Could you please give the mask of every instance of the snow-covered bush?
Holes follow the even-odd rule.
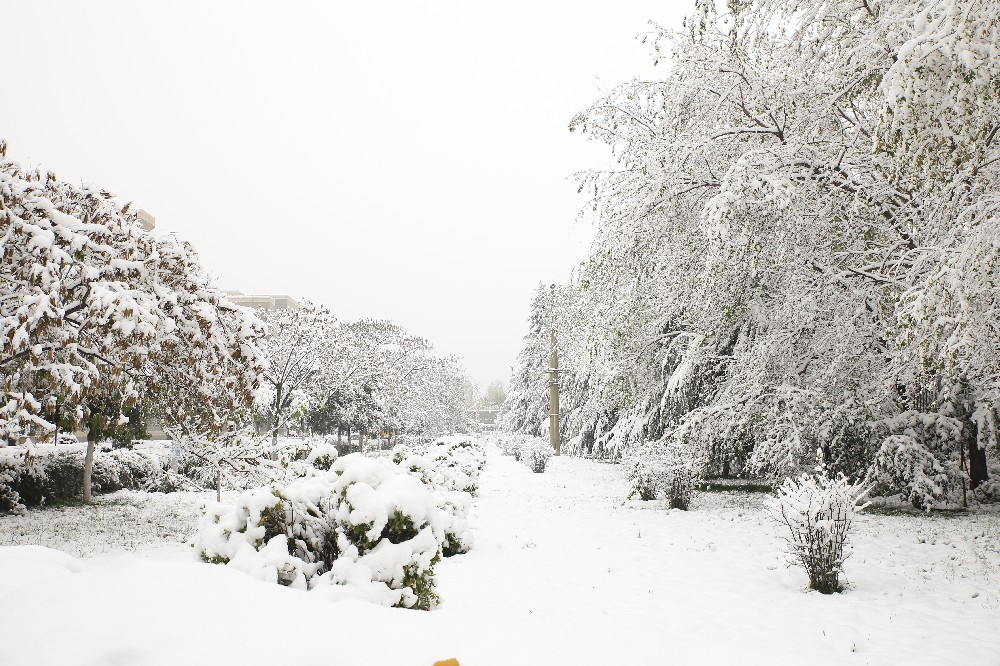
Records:
[[[312,448],[305,460],[311,466],[321,470],[329,470],[339,455],[337,448],[335,443],[323,442]]]
[[[293,462],[305,461],[315,447],[319,446],[325,443],[324,438],[307,438],[303,439],[290,437],[279,439],[278,444],[277,457],[282,464],[287,464]]]
[[[632,461],[628,468],[628,477],[630,488],[629,498],[636,497],[643,501],[656,500],[659,491],[656,467],[649,460],[637,459]]]
[[[916,508],[929,510],[939,505],[958,501],[965,474],[960,466],[959,452],[961,445],[963,425],[960,420],[942,414],[907,411],[885,422],[892,434],[885,438],[875,457],[874,466],[875,477],[884,491],[897,493]]]
[[[241,494],[232,506],[216,502],[206,505],[205,512],[199,522],[199,528],[194,547],[201,558],[208,562],[227,564],[256,578],[305,589],[307,576],[314,574],[317,566],[289,553],[287,513],[279,487],[263,487]]]
[[[629,497],[637,496],[640,500],[647,501],[661,497],[666,499],[670,508],[688,509],[697,477],[692,468],[692,462],[681,458],[675,454],[665,457],[661,455],[653,456],[648,454],[632,459],[629,473],[630,489]]]
[[[445,541],[445,516],[438,506],[433,492],[422,482],[391,463],[354,454],[337,461],[331,471],[339,476],[334,488],[341,500],[335,515],[341,557],[353,562],[350,567],[335,562],[324,582],[347,584],[356,577],[359,568],[371,571],[371,583],[381,583],[399,594],[392,605],[427,610],[437,604],[433,566],[439,560]]]
[[[410,445],[398,443],[392,447],[390,454],[390,458],[394,463],[399,464],[409,457],[417,455],[414,449]]]
[[[668,467],[664,472],[662,479],[663,491],[670,508],[675,508],[685,510],[689,509],[691,495],[695,485],[696,477],[689,466],[681,464]]]
[[[434,492],[437,504],[444,514],[443,526],[445,539],[442,549],[443,557],[449,557],[460,554],[466,553],[473,547],[473,535],[467,519],[471,506],[471,494],[460,491],[443,491],[439,490]]]
[[[768,502],[768,508],[774,518],[785,525],[791,533],[788,538],[789,555],[804,568],[809,578],[809,587],[825,594],[842,591],[839,579],[845,557],[845,542],[855,514],[866,506],[858,504],[867,492],[860,482],[852,484],[842,473],[830,479],[820,467],[815,473],[805,473],[798,477],[786,479]]]
[[[52,454],[37,457],[28,462],[21,458],[0,461],[0,512],[18,511],[30,506],[40,506],[47,502],[64,501],[80,497],[83,487],[84,455],[80,452],[57,452]],[[95,493],[107,493],[123,489],[139,490],[151,487],[161,479],[165,472],[164,460],[137,451],[126,449],[114,449],[110,451],[97,451],[94,456],[93,487]]]
[[[442,555],[467,551],[470,542],[466,521],[470,497],[467,493],[437,487],[424,480],[424,472],[434,468],[414,456],[410,466],[353,454],[336,459],[328,471],[316,470],[310,475],[287,484],[275,484],[244,493],[231,505],[214,503],[207,506],[194,544],[196,552],[205,561],[226,564],[261,579],[312,590],[331,599],[356,598],[399,607],[429,609],[438,604],[434,566]]]
[[[519,442],[510,449],[512,455],[517,462],[521,462],[522,455],[523,451],[522,444],[523,443]]]
[[[549,460],[553,454],[552,448],[548,441],[540,438],[528,438],[519,445],[519,453],[516,457],[519,461],[524,463],[536,473],[543,473]]]
[[[95,454],[93,474],[93,490],[97,493],[108,493],[124,489],[142,489],[165,473],[162,461],[137,451],[124,448],[117,448],[107,452]]]
[[[479,475],[485,464],[485,452],[480,441],[464,435],[455,435],[436,440],[425,446],[399,446],[393,449],[393,460],[410,473],[432,488],[439,507],[445,514],[445,542],[442,553],[446,557],[467,552],[472,547],[473,539],[467,520],[472,496],[478,487]]]
[[[520,445],[525,436],[513,433],[498,433],[492,437],[501,454],[516,457],[519,455],[518,450]]]
[[[0,513],[5,513],[20,512],[25,508],[21,501],[20,494],[13,487],[13,482],[17,479],[11,469],[0,467]]]
[[[0,461],[0,482],[4,487],[0,495],[6,498],[4,505],[0,505],[2,511],[19,511],[31,506],[40,506],[46,502],[59,501],[79,497],[82,491],[83,457],[80,453],[58,453],[52,455],[40,456],[29,461],[21,459]]]
[[[463,491],[474,495],[478,488],[480,474],[486,463],[486,455],[483,446],[473,437],[466,435],[451,435],[436,439],[427,445],[394,448],[393,460],[407,452],[411,454],[400,461],[405,467],[409,458],[418,458],[422,460],[413,464],[421,466],[422,474],[432,476],[424,481],[447,491]]]

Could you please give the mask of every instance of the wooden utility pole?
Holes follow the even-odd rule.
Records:
[[[550,314],[550,366],[549,370],[550,376],[550,444],[556,456],[560,455],[559,409],[558,356],[554,317],[554,294],[555,286],[554,283],[551,287],[552,302]]]

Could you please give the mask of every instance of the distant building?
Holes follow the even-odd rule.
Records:
[[[151,231],[156,227],[155,217],[146,211],[139,208],[136,212],[140,225],[145,231]]]
[[[244,294],[239,291],[226,291],[227,298],[234,303],[255,309],[272,310],[297,310],[302,307],[300,303],[288,295],[278,295]]]
[[[474,411],[475,418],[482,430],[492,430],[496,428],[500,409],[492,406],[478,409]]]

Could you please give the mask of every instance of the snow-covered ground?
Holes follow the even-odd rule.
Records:
[[[198,494],[154,495],[121,492],[101,498],[96,508],[76,507],[0,518],[0,664],[156,665],[235,664],[381,664],[430,666],[435,660],[457,657],[463,666],[525,664],[656,664],[660,663],[829,664],[1000,664],[1000,517],[991,512],[951,517],[862,515],[853,532],[854,554],[846,565],[847,592],[830,596],[805,591],[805,574],[787,566],[780,552],[780,530],[761,511],[761,494],[699,493],[690,512],[664,510],[658,503],[622,502],[626,489],[623,468],[574,458],[553,459],[544,475],[491,451],[472,517],[478,536],[473,552],[443,561],[437,567],[442,606],[431,613],[373,606],[357,602],[331,603],[302,592],[256,581],[226,567],[195,562],[183,540],[194,532]],[[32,543],[58,548],[80,558],[33,546],[9,546]]]

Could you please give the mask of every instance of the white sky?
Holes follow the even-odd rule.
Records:
[[[220,287],[251,293],[286,293],[324,303],[341,318],[386,317],[431,340],[441,352],[462,355],[473,379],[483,384],[508,377],[525,332],[529,299],[536,284],[561,281],[585,255],[593,230],[575,217],[584,200],[570,178],[573,172],[609,163],[605,149],[566,130],[571,117],[621,80],[654,74],[648,47],[636,39],[651,19],[677,28],[692,2],[402,2],[93,2],[6,2],[0,15],[0,136],[9,142],[8,157],[30,165],[43,164],[65,179],[97,183],[155,215],[158,225],[192,242]]]

